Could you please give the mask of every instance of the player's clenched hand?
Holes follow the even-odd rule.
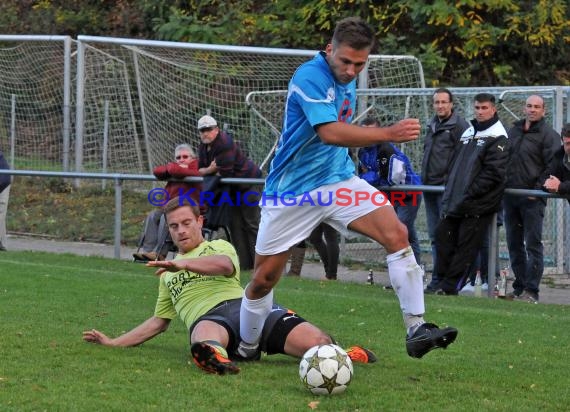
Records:
[[[417,139],[420,133],[421,129],[420,123],[419,119],[412,118],[408,118],[402,120],[391,126],[391,133],[394,142],[405,142]]]
[[[112,346],[112,339],[111,339],[101,332],[97,330],[93,329],[92,330],[84,331],[83,334],[83,340],[87,342],[99,344],[106,346]]]

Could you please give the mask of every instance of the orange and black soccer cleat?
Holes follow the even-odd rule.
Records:
[[[224,348],[203,342],[196,342],[191,347],[191,352],[193,361],[198,367],[207,372],[210,373],[222,375],[229,374],[237,374],[241,370],[228,358],[227,353]]]
[[[353,362],[362,363],[376,363],[377,359],[376,355],[371,351],[367,349],[360,346],[355,345],[348,348],[346,351],[349,357]]]

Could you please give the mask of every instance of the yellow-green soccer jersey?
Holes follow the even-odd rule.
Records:
[[[234,267],[234,274],[230,277],[223,276],[201,275],[190,271],[166,272],[160,276],[159,293],[155,309],[154,315],[161,318],[172,319],[178,314],[189,329],[195,320],[223,301],[242,297],[243,290],[240,284],[240,278],[239,261],[234,247],[225,240],[215,240],[213,241],[205,241],[192,251],[182,255],[178,255],[175,259],[195,258],[201,256],[224,255],[230,258]]]

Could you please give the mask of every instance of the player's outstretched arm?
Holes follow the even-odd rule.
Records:
[[[322,141],[326,144],[349,147],[361,147],[374,145],[381,142],[391,142],[400,143],[414,140],[418,138],[421,130],[419,119],[404,119],[392,125],[386,127],[368,128],[358,126],[340,122],[333,122],[324,124],[317,126],[317,132]]]
[[[157,335],[163,332],[168,328],[171,319],[165,319],[153,316],[141,324],[130,331],[116,338],[110,338],[103,333],[95,329],[88,330],[83,332],[83,340],[87,342],[109,346],[126,347],[138,345],[151,339]]]
[[[154,273],[158,276],[167,271],[170,272],[174,272],[182,270],[186,270],[203,275],[216,276],[233,276],[235,269],[231,260],[228,256],[222,255],[213,255],[211,256],[203,256],[195,258],[183,259],[179,259],[168,261],[151,261],[147,262],[146,266],[160,268]]]

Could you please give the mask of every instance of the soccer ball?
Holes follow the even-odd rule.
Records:
[[[302,357],[299,367],[299,374],[302,382],[313,394],[320,395],[336,394],[344,392],[351,381],[353,374],[353,368],[352,361],[344,350],[335,344],[327,344],[310,348]]]

